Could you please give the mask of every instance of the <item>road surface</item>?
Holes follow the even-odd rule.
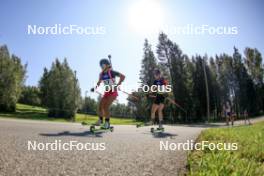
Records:
[[[42,175],[95,175],[132,176],[137,175],[142,176],[156,175],[160,176],[165,175],[182,175],[185,171],[187,151],[179,150],[160,150],[160,142],[176,145],[174,143],[184,143],[188,140],[194,140],[199,134],[204,127],[172,126],[165,126],[165,132],[160,134],[154,134],[150,133],[150,127],[137,128],[131,125],[121,126],[114,126],[114,132],[100,133],[94,135],[89,132],[88,126],[84,126],[74,123],[64,123],[40,121],[20,120],[0,118],[0,175],[35,175],[33,176]],[[81,146],[88,145],[88,150],[78,150],[76,147],[71,150],[60,150],[49,146],[43,149],[43,146],[57,142],[61,144],[80,143]],[[38,148],[33,149],[34,141]]]

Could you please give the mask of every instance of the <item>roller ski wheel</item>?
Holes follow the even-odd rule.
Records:
[[[95,126],[93,125],[91,126],[90,127],[90,132],[94,133],[95,131]]]
[[[114,127],[112,126],[108,127],[110,128],[106,128],[103,126],[98,127],[100,128],[95,128],[97,127],[93,125],[91,126],[90,127],[90,132],[94,133],[99,132],[103,132],[108,131],[113,132],[114,131]]]
[[[153,128],[151,128],[150,132],[151,130],[151,133],[154,133],[155,129]]]
[[[157,132],[158,131],[164,132],[164,128],[162,126],[161,128],[157,128]]]

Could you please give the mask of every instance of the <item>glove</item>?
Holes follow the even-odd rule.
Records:
[[[93,92],[95,91],[95,88],[91,88],[90,91]]]

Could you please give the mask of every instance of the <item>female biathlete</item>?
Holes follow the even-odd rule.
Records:
[[[117,98],[118,94],[118,88],[124,80],[125,76],[122,74],[113,70],[112,69],[111,65],[108,59],[101,59],[100,62],[100,66],[102,70],[100,74],[99,79],[95,88],[99,87],[101,82],[104,82],[105,90],[105,92],[99,103],[98,109],[98,113],[99,119],[95,125],[96,125],[100,126],[103,122],[103,117],[105,117],[105,122],[103,126],[106,130],[110,128],[110,113],[109,109],[114,100]],[[116,76],[120,78],[118,83],[116,85],[116,79],[115,81]],[[94,89],[94,88],[90,89],[93,93]]]
[[[154,95],[150,95],[150,97],[154,97],[155,98],[153,104],[152,103],[151,114],[151,122],[149,122],[149,125],[153,125],[155,120],[155,115],[158,110],[159,124],[159,129],[161,129],[163,128],[162,123],[163,125],[163,111],[164,107],[165,95],[166,92],[159,90],[164,90],[164,89],[160,87],[162,87],[167,85],[167,82],[161,75],[160,69],[159,71],[158,69],[154,71],[154,76],[155,80],[153,84],[153,86],[157,86],[156,90],[154,91]]]
[[[226,125],[229,126],[229,123],[231,119],[231,121],[232,127],[234,124],[234,114],[232,110],[232,106],[230,102],[229,101],[225,101],[227,102],[223,105],[224,116],[225,114],[226,120]]]

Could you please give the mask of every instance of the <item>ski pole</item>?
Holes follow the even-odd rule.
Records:
[[[186,113],[187,113],[185,109],[177,103],[176,104],[175,100],[172,99],[168,97],[167,98],[170,102],[174,104]]]
[[[113,69],[111,59],[111,55],[109,53],[108,58],[111,66]]]
[[[94,92],[100,95],[100,96],[104,95],[96,89],[96,86],[95,88],[91,88],[91,90],[89,91]]]
[[[96,90],[95,92],[101,96],[102,96],[102,92],[101,94],[100,92]]]
[[[96,93],[102,97],[104,96],[102,93],[93,88],[92,87],[91,92],[92,92]],[[115,99],[114,102],[118,103],[117,99]]]
[[[136,100],[140,100],[139,99],[138,97],[131,94],[125,91],[121,90],[120,91],[128,95],[129,96],[130,96],[136,99]]]

